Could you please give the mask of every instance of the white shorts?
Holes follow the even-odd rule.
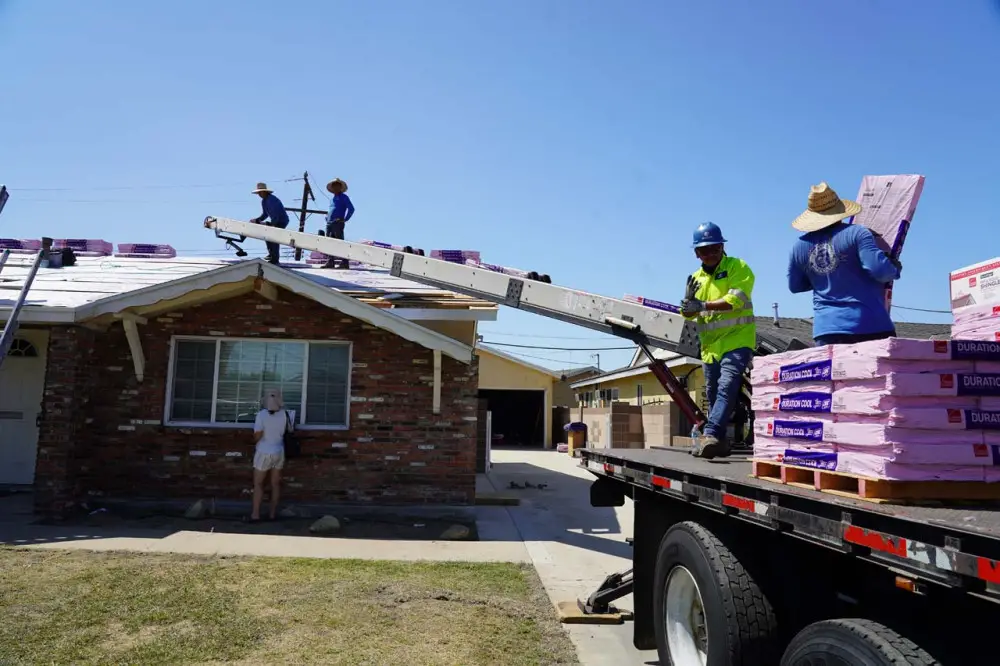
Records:
[[[256,452],[253,461],[253,468],[259,471],[265,471],[273,469],[280,470],[283,468],[285,460],[284,451],[274,454],[269,454],[261,452]]]

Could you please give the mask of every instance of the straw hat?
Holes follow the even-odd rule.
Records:
[[[267,187],[266,183],[260,182],[256,185],[256,189],[251,192],[255,194],[264,193],[271,193],[274,191]]]
[[[818,185],[812,185],[808,200],[807,210],[800,215],[793,221],[792,226],[799,231],[808,232],[820,230],[842,220],[856,215],[862,211],[862,207],[856,202],[840,198],[827,183],[823,182]]]
[[[340,178],[336,178],[328,183],[326,186],[327,191],[333,194],[337,194],[334,190],[334,185],[340,185],[343,192],[347,191],[348,187],[347,183]]]

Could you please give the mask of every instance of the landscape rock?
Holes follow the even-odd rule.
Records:
[[[206,518],[208,511],[207,506],[203,500],[196,500],[185,512],[185,518],[194,520]]]
[[[330,534],[338,532],[341,528],[340,522],[335,516],[326,515],[315,521],[310,527],[309,532],[317,534]]]
[[[440,539],[447,540],[459,540],[468,539],[470,535],[470,529],[466,526],[455,524],[446,529],[441,535]]]

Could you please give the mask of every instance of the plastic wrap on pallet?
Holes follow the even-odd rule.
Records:
[[[176,257],[176,251],[172,246],[164,244],[121,243],[120,243],[118,245],[118,252],[113,256],[120,257],[147,258],[172,258]]]
[[[624,301],[635,303],[647,307],[679,314],[681,309],[678,306],[648,298],[629,294],[625,294],[623,298]]]
[[[763,411],[755,413],[754,430],[757,437],[785,439],[815,443],[820,442],[844,444],[861,447],[891,445],[903,445],[1000,444],[1000,432],[985,426],[996,428],[1000,422],[996,412],[970,411],[977,417],[965,422],[960,410],[954,410],[957,419],[951,420],[948,408],[940,407],[917,410],[897,410],[886,416],[865,416],[849,414],[793,414]]]
[[[467,250],[431,250],[430,257],[434,259],[442,260],[454,263],[464,264],[468,261],[481,262],[481,255],[479,251]]]
[[[41,239],[14,239],[4,238],[0,240],[0,250],[6,249],[10,250],[12,254],[34,254],[41,250]]]
[[[110,243],[101,239],[55,239],[53,243],[53,249],[71,248],[77,256],[109,256],[113,254],[113,245]]]

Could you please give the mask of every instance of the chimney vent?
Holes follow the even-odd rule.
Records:
[[[776,327],[780,327],[779,318],[779,305],[776,301],[772,304],[773,312],[773,323]]]

